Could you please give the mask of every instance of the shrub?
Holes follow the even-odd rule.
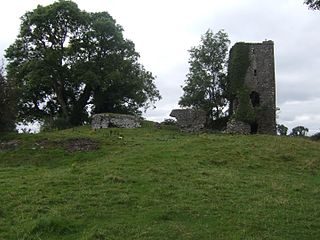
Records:
[[[310,137],[311,139],[315,141],[319,141],[320,139],[320,132],[319,132],[315,134]]]
[[[293,128],[291,134],[290,132],[290,136],[306,136],[306,135],[309,130],[310,129],[303,127],[305,126],[296,126],[298,127]]]
[[[175,126],[176,125],[176,121],[173,119],[166,119],[162,122],[161,123],[162,125],[166,125]]]
[[[278,134],[282,136],[286,136],[287,134],[288,129],[285,125],[281,124],[277,124],[277,130]]]

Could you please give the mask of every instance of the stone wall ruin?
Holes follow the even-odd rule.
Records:
[[[245,44],[248,50],[249,65],[246,72],[244,79],[239,81],[243,81],[243,85],[241,87],[247,90],[250,106],[249,106],[254,112],[254,120],[246,123],[250,125],[249,133],[253,134],[257,133],[262,134],[276,134],[276,122],[275,75],[274,50],[274,45],[273,41],[265,41],[261,43],[237,43],[233,48],[237,48],[242,44],[242,46]],[[242,89],[233,89],[233,99],[231,99],[231,113],[230,111],[231,119],[236,116],[236,113],[241,103],[237,95]],[[245,123],[241,123],[237,121],[229,124],[229,132],[232,132],[231,129],[238,129],[235,126],[236,122],[240,123],[239,128],[243,127]],[[230,54],[230,60],[233,56],[231,51],[237,49],[231,49]],[[240,80],[235,78],[235,81]]]
[[[188,109],[174,109],[170,114],[170,116],[176,118],[177,122],[177,126],[183,131],[188,132],[198,132],[204,129],[205,128],[206,120],[206,115],[205,111],[200,110]]]
[[[234,118],[227,123],[227,127],[225,132],[227,133],[236,134],[243,134],[245,135],[250,134],[251,130],[251,128],[250,124],[239,121],[236,121]]]
[[[97,114],[93,115],[91,125],[93,129],[110,128],[137,128],[141,127],[140,121],[137,117],[130,115],[121,114],[107,113],[100,113],[102,114]]]

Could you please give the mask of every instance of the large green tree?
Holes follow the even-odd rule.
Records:
[[[89,13],[80,10],[75,2],[61,0],[47,6],[39,6],[32,11],[28,12],[23,16],[19,35],[15,42],[7,49],[6,56],[9,63],[7,68],[10,78],[15,79],[19,86],[20,93],[19,110],[19,116],[21,120],[41,120],[47,118],[61,118],[73,125],[79,125],[86,120],[89,110],[96,113],[101,112],[139,113],[141,108],[154,104],[156,100],[160,99],[160,95],[154,83],[154,77],[138,63],[139,54],[135,50],[134,45],[131,41],[124,38],[122,32],[123,30],[107,12]]]
[[[189,72],[185,81],[185,85],[183,88],[184,93],[179,102],[179,105],[183,107],[190,107],[204,110],[207,114],[208,120],[217,120],[223,116],[223,110],[227,103],[225,96],[226,72],[227,55],[230,42],[226,33],[221,30],[215,34],[209,29],[205,34],[201,36],[201,42],[199,46],[193,47],[189,50],[190,54],[189,64],[190,64]]]
[[[304,3],[308,5],[310,9],[316,10],[320,10],[320,0],[305,0],[305,1]]]

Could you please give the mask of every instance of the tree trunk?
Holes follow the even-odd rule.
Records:
[[[87,85],[86,86],[83,92],[77,102],[75,102],[70,117],[70,123],[74,126],[78,126],[82,124],[87,116],[86,111],[85,113],[85,108],[92,93],[92,88]]]
[[[60,104],[62,111],[62,117],[67,120],[69,119],[69,113],[68,109],[64,96],[63,91],[64,93],[63,89],[60,84],[55,81],[54,82],[54,86],[55,92],[57,96],[58,103]]]

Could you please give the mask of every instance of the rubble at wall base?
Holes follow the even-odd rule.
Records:
[[[249,124],[241,121],[236,121],[235,119],[231,119],[227,124],[227,125],[226,133],[235,134],[250,134],[251,130],[251,128]]]

